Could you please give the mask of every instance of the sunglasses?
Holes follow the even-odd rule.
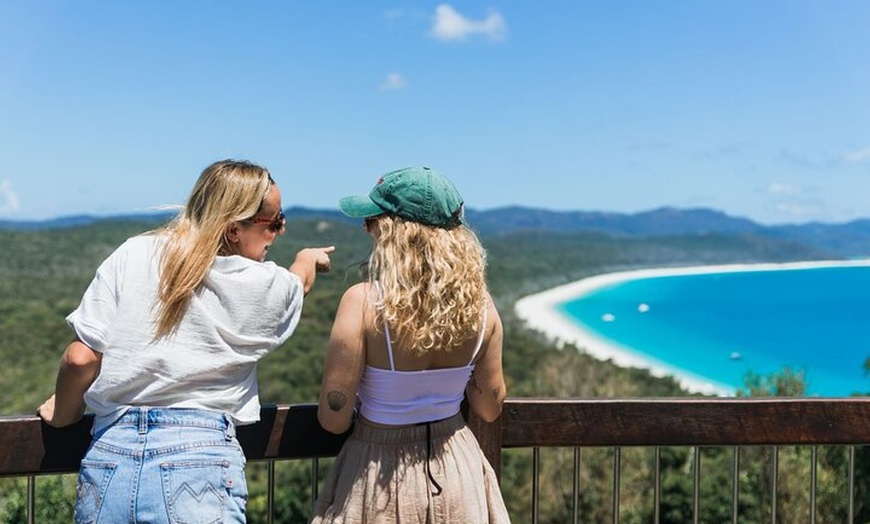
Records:
[[[283,229],[285,224],[286,218],[283,211],[279,211],[278,215],[274,218],[270,219],[262,218],[257,218],[245,219],[246,222],[255,224],[260,223],[264,223],[268,224],[267,229],[273,233],[277,233]]]
[[[367,230],[371,228],[373,224],[377,223],[382,216],[385,216],[382,214],[368,217],[363,218],[363,227]]]

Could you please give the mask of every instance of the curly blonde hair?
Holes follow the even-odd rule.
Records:
[[[174,332],[182,320],[191,297],[202,281],[215,258],[225,245],[226,227],[233,222],[246,219],[258,213],[274,181],[266,168],[245,161],[223,160],[212,164],[203,171],[196,183],[182,212],[157,233],[164,233],[167,239],[161,255],[160,277],[156,307],[157,311],[155,339],[167,336]]]
[[[425,225],[389,215],[376,217],[380,229],[368,265],[370,281],[377,281],[383,291],[376,303],[380,321],[386,321],[396,341],[403,347],[421,354],[434,350],[451,351],[479,333],[487,295],[485,268],[486,264],[486,253],[473,231],[463,225],[448,229]]]

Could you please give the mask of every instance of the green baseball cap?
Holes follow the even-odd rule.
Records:
[[[368,195],[359,195],[344,197],[338,202],[342,212],[351,218],[363,218],[386,214],[396,215],[406,220],[443,228],[452,228],[462,223],[462,209],[463,201],[458,191],[451,181],[429,167],[409,167],[387,173],[381,177]]]

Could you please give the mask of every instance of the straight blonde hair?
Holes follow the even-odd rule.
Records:
[[[389,215],[377,217],[380,234],[374,241],[374,248],[369,258],[369,280],[378,282],[383,291],[376,303],[381,322],[385,320],[400,347],[422,354],[432,351],[451,351],[479,334],[487,295],[485,268],[486,264],[486,253],[473,231],[463,225],[448,229],[425,225]]]
[[[191,297],[202,281],[219,252],[226,247],[225,235],[229,224],[255,216],[259,211],[273,182],[267,169],[246,161],[220,160],[204,169],[193,188],[182,212],[157,233],[165,233],[166,241],[161,254],[159,283],[156,310],[155,340],[171,335],[178,327],[186,311]]]

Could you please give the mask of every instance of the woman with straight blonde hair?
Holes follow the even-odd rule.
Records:
[[[79,470],[75,522],[104,523],[133,522],[244,522],[247,496],[244,455],[235,435],[235,427],[258,421],[260,410],[256,371],[257,361],[288,339],[299,321],[304,295],[312,288],[318,271],[329,271],[331,247],[301,249],[288,269],[265,260],[269,247],[285,230],[280,190],[265,168],[245,161],[225,160],[213,163],[202,172],[180,214],[161,229],[129,238],[101,264],[77,308],[66,319],[76,336],[62,356],[54,394],[37,411],[47,424],[60,428],[78,422],[87,407],[94,411],[93,438]]]
[[[374,244],[368,263],[368,280],[350,287],[341,299],[330,338],[319,399],[318,418],[324,429],[343,434],[353,423],[353,431],[335,461],[315,505],[312,523],[504,523],[510,521],[493,471],[459,409],[464,397],[472,410],[485,421],[492,421],[499,417],[506,392],[502,368],[502,323],[487,289],[485,277],[486,253],[474,233],[462,222],[462,199],[452,182],[427,167],[411,167],[385,174],[368,195],[342,198],[340,209],[350,217],[361,218]]]

